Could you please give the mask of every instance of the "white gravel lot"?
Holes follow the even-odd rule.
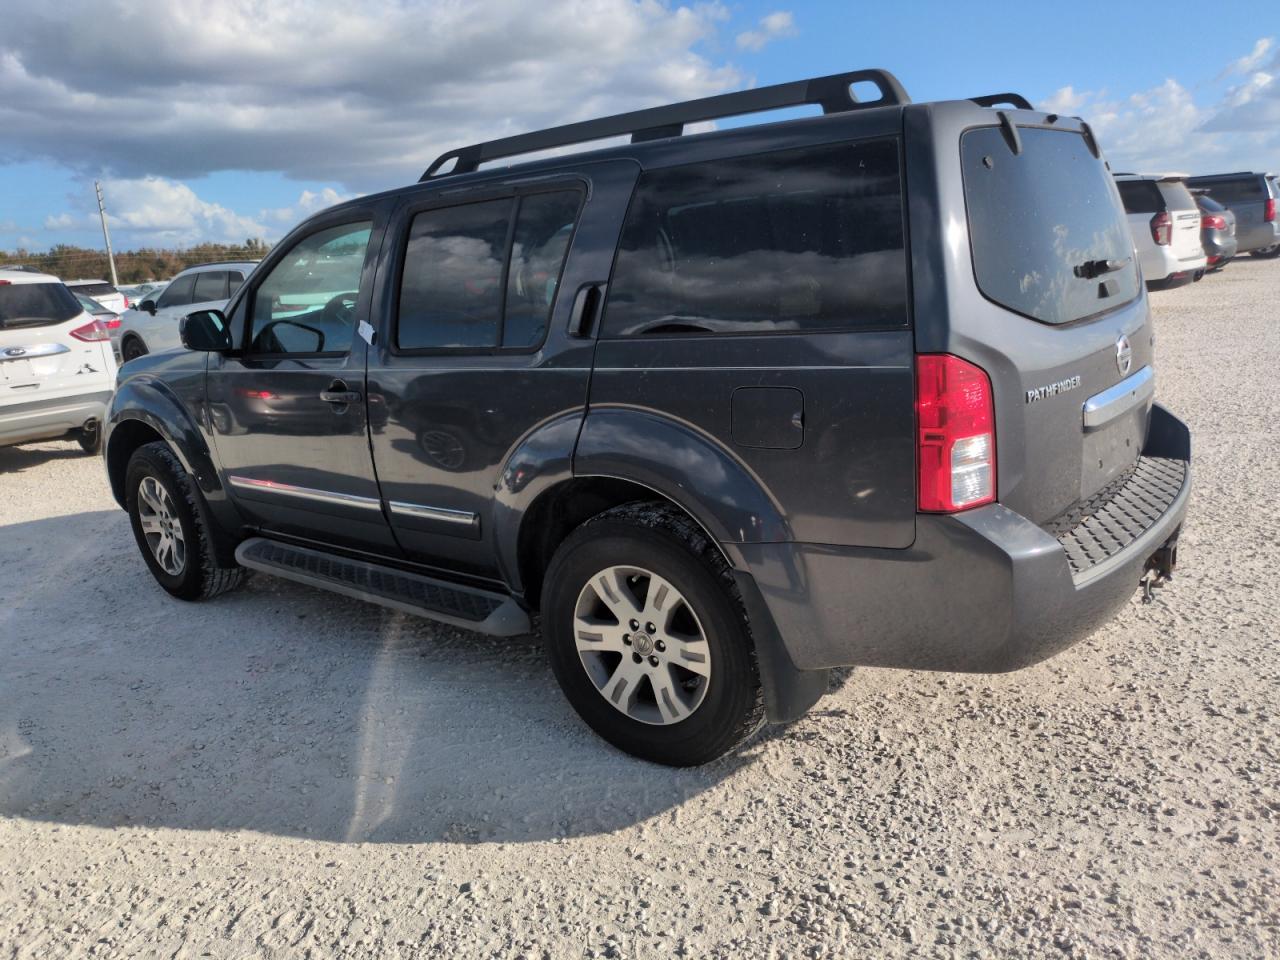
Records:
[[[592,736],[564,703],[532,637],[499,642],[259,576],[240,592],[197,607],[171,600],[151,581],[97,461],[66,442],[0,450],[0,956],[5,957],[786,957],[1280,957],[1280,800],[1277,691],[1280,678],[1280,388],[1280,262],[1243,261],[1193,287],[1155,294],[1159,397],[1189,421],[1194,433],[1196,486],[1176,583],[1047,664],[1003,677],[853,670],[804,721],[763,734],[739,755],[699,770],[674,771],[631,760]]]

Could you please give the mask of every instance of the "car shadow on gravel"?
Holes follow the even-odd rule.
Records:
[[[235,593],[201,605],[174,601],[153,582],[140,559],[123,512],[103,510],[0,527],[0,646],[0,815],[75,824],[257,831],[342,842],[517,842],[609,832],[676,811],[681,802],[731,777],[755,759],[768,732],[731,757],[695,770],[673,770],[638,761],[611,748],[585,728],[561,696],[535,637],[495,640],[266,577],[256,577]]]
[[[77,459],[91,457],[73,440],[47,442],[32,445],[0,447],[0,475],[16,473],[41,466],[51,461]]]

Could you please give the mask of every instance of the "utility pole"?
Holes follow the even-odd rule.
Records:
[[[95,181],[95,188],[108,259],[111,275],[112,286],[118,286],[118,278],[112,249],[104,203],[103,192],[99,181]]]

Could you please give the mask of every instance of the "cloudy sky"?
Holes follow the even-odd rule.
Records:
[[[452,146],[658,103],[868,66],[891,68],[917,101],[1016,89],[1045,107],[1091,120],[1114,167],[1148,171],[1280,170],[1280,21],[1274,0],[1238,0],[1226,15],[1205,16],[1205,5],[1179,0],[1130,4],[1076,0],[1072,4],[916,2],[706,2],[685,6],[654,0],[211,0],[176,4],[166,0],[5,0],[0,43],[0,249],[101,243],[92,183],[103,180],[117,248],[278,237],[306,214],[352,195],[412,182],[435,155]]]

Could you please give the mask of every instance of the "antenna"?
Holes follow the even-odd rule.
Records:
[[[112,286],[118,286],[118,277],[112,249],[105,209],[103,192],[99,181],[95,181],[95,188],[110,271]]]

